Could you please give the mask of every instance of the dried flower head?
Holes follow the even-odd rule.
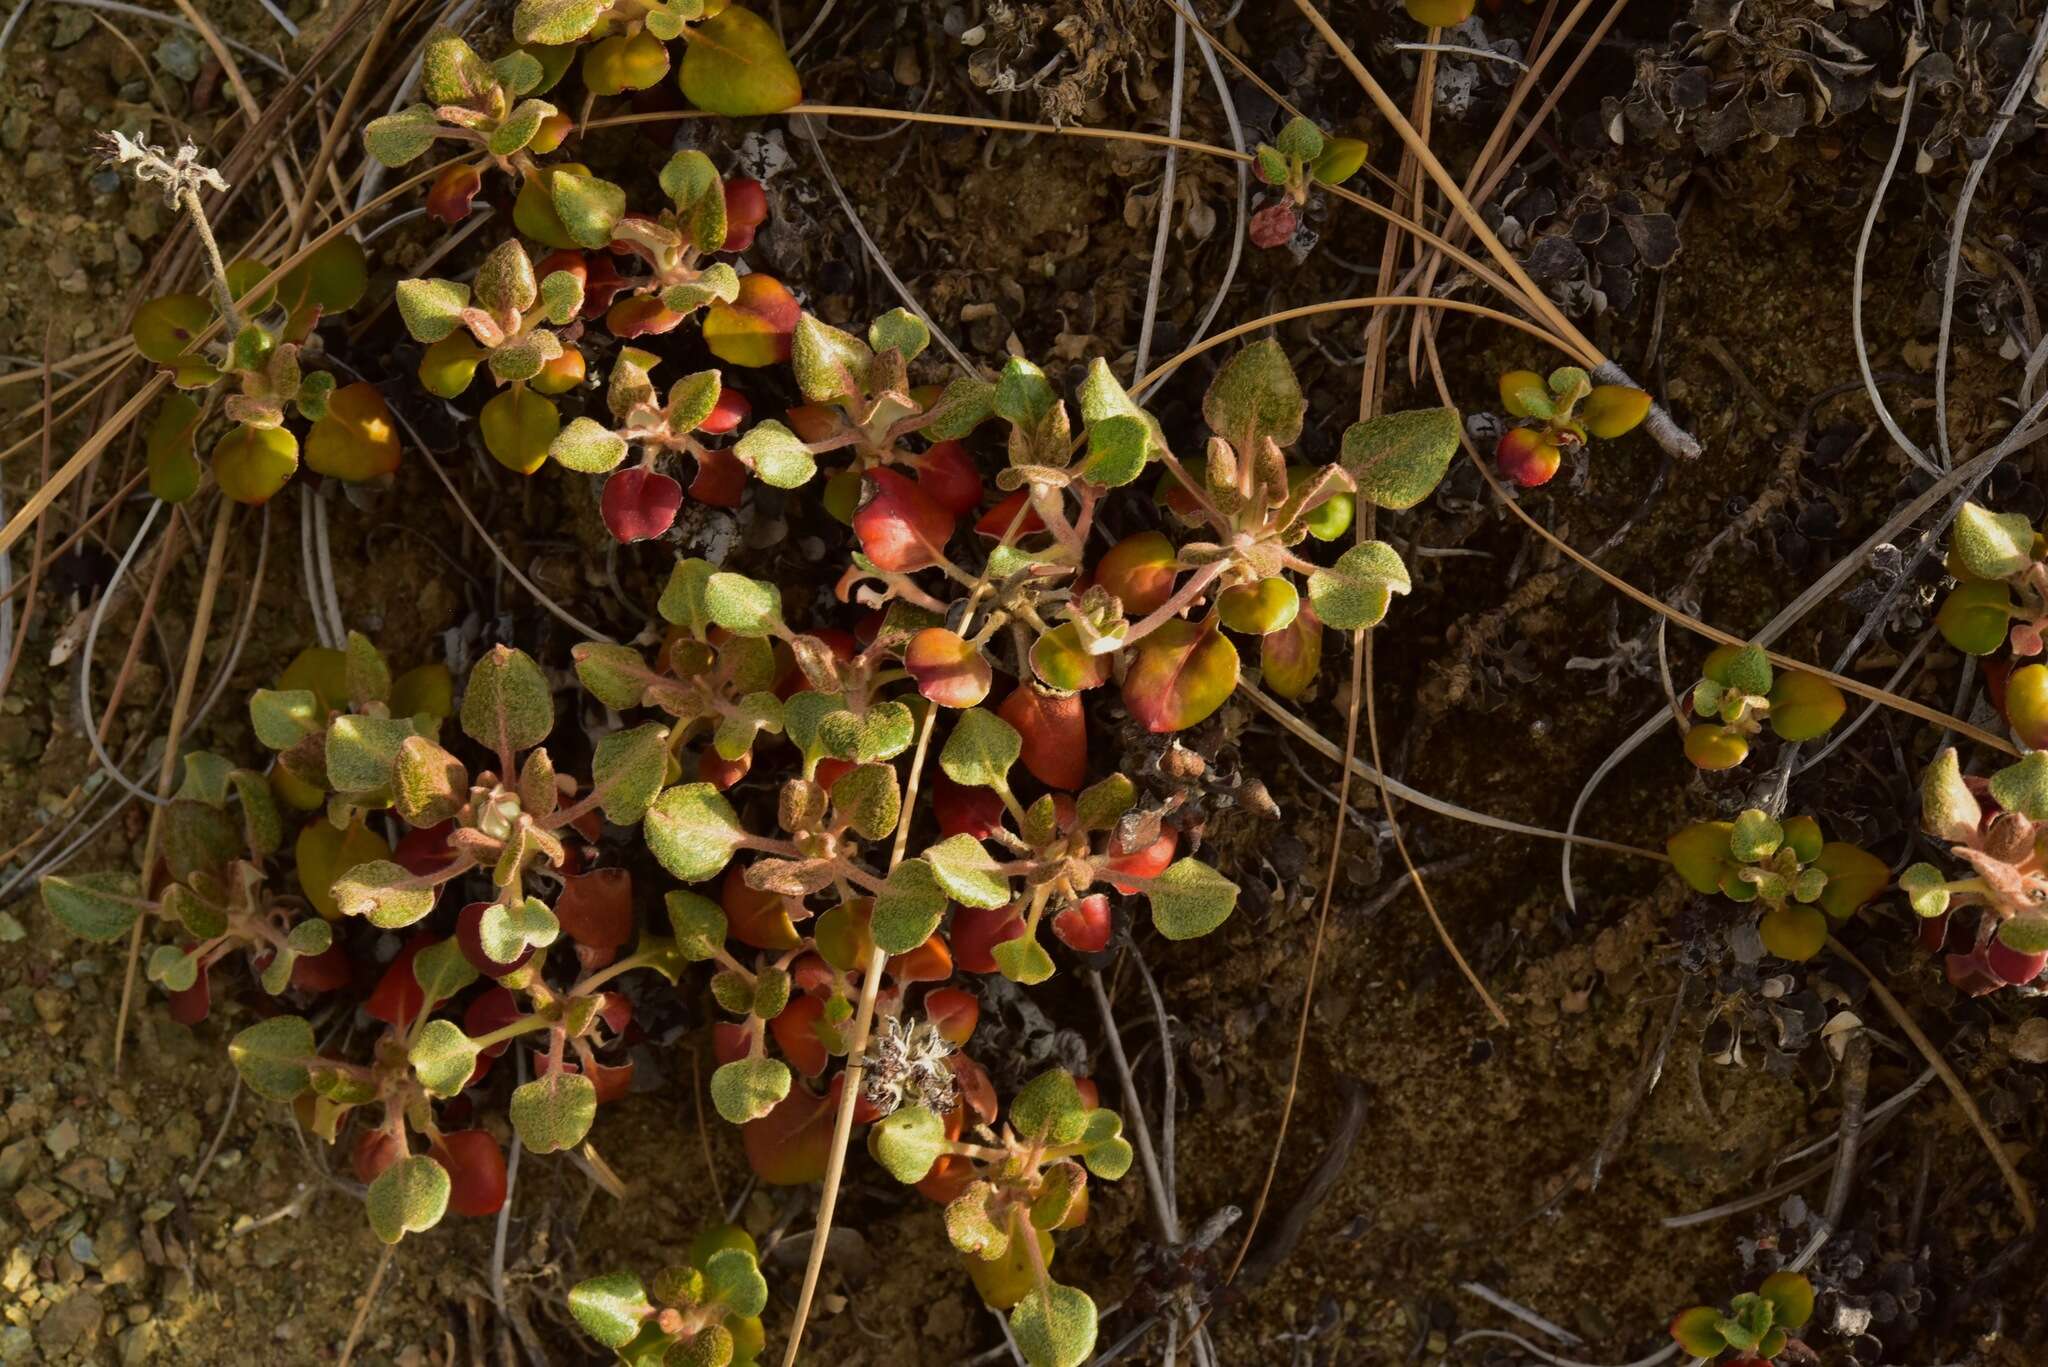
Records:
[[[98,145],[99,154],[107,164],[127,166],[139,183],[163,185],[167,201],[176,205],[188,192],[194,193],[203,188],[224,192],[230,187],[218,171],[198,162],[199,149],[189,142],[182,144],[173,157],[161,147],[147,143],[116,130],[100,134]]]
[[[945,1060],[955,1049],[928,1019],[908,1024],[900,1017],[879,1021],[865,1056],[864,1096],[885,1114],[892,1114],[907,1101],[915,1102],[942,1116],[954,1106],[956,1094],[955,1076]]]

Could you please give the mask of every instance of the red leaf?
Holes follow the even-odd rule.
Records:
[[[463,1130],[444,1133],[430,1151],[431,1157],[447,1171],[452,1181],[448,1208],[458,1214],[477,1217],[493,1215],[502,1207],[507,1193],[507,1169],[505,1157],[495,1138],[482,1130]]]
[[[657,471],[636,467],[614,472],[606,481],[601,498],[601,514],[608,530],[617,541],[627,544],[658,538],[673,525],[682,501],[682,489],[676,480]]]
[[[594,949],[615,950],[624,945],[634,934],[633,891],[630,873],[622,868],[607,868],[563,878],[563,889],[554,909],[563,931],[580,944]]]
[[[1071,948],[1084,953],[1100,952],[1108,944],[1113,928],[1113,920],[1108,897],[1103,894],[1093,894],[1062,910],[1052,918],[1052,928],[1055,935]],[[1172,855],[1169,844],[1168,859]]]
[[[769,1021],[769,1029],[782,1055],[805,1076],[815,1078],[822,1074],[829,1061],[829,1052],[815,1029],[823,1014],[824,1002],[818,997],[799,995],[791,999],[781,1014]]]
[[[338,990],[349,985],[353,977],[353,965],[342,946],[336,942],[320,954],[300,957],[292,964],[291,985],[298,990],[313,993]],[[195,983],[195,991],[201,984]]]
[[[173,1021],[184,1026],[194,1026],[206,1020],[210,1014],[210,978],[208,968],[201,967],[192,987],[168,994],[168,1013]]]
[[[892,469],[869,470],[870,495],[853,516],[853,526],[867,557],[885,572],[913,572],[937,563],[954,529],[954,517],[919,486]]]
[[[425,203],[427,214],[447,224],[454,224],[469,216],[474,198],[482,187],[482,175],[477,167],[464,164],[450,165],[437,175],[427,194]]]
[[[998,968],[991,951],[994,945],[1020,937],[1024,932],[1025,924],[1016,904],[993,909],[961,907],[955,911],[948,937],[956,965],[963,971],[984,974],[997,972]]]
[[[724,182],[724,191],[727,231],[722,250],[729,252],[741,252],[751,246],[759,226],[767,217],[768,205],[764,187],[758,180],[746,177],[737,177]]]
[[[364,1006],[365,1011],[373,1018],[400,1029],[407,1029],[424,1005],[424,992],[413,972],[413,962],[424,948],[437,942],[429,934],[419,934],[408,942],[385,969]]]
[[[1163,871],[1172,861],[1177,848],[1177,830],[1169,825],[1162,827],[1158,836],[1149,846],[1134,852],[1113,857],[1104,862],[1104,871],[1110,874],[1121,873],[1142,878],[1154,877]],[[1137,884],[1119,880],[1112,876],[1109,881],[1120,892],[1130,896],[1140,890]]]
[[[366,1184],[373,1182],[382,1172],[407,1155],[406,1146],[402,1137],[384,1129],[367,1130],[358,1137],[351,1154],[351,1166],[358,1180]]]
[[[659,335],[672,331],[683,321],[684,315],[667,309],[657,297],[642,296],[619,301],[611,306],[606,315],[606,326],[616,338],[629,339],[645,335]]]
[[[999,501],[974,524],[977,534],[1000,539],[1009,528],[1012,520],[1029,497],[1029,491],[1020,489]],[[1042,518],[1034,507],[1026,511],[1014,534],[1016,538],[1044,532],[1046,528]]]
[[[933,792],[932,806],[943,836],[951,836],[966,833],[978,839],[985,838],[1003,825],[1006,809],[999,794],[987,787],[968,787],[956,783],[941,773],[935,771],[928,776]]]
[[[707,435],[723,435],[736,429],[752,412],[751,404],[744,394],[733,388],[723,388],[710,413],[694,430]]]
[[[937,443],[912,461],[918,485],[938,504],[957,517],[971,515],[979,505],[983,492],[981,476],[963,443],[956,439]]]
[[[1248,235],[1254,245],[1263,248],[1273,248],[1283,246],[1293,238],[1299,221],[1297,212],[1291,203],[1283,201],[1266,207],[1253,214],[1249,224]]]
[[[1049,787],[1074,790],[1085,784],[1088,765],[1086,726],[1079,695],[1055,695],[1027,681],[1012,692],[997,709],[1000,716],[1019,732],[1022,739],[1021,759],[1033,776]]]
[[[943,981],[952,976],[953,960],[945,942],[936,932],[920,945],[905,953],[889,958],[886,971],[899,985],[906,986],[917,983]]]
[[[943,1038],[956,1045],[963,1045],[971,1036],[979,1018],[979,998],[961,988],[933,989],[924,996],[923,1004],[926,1013]]]

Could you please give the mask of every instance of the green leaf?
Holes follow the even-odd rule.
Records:
[[[1923,826],[1928,833],[1949,843],[1966,843],[1974,837],[1982,823],[1982,808],[1962,778],[1958,755],[1954,747],[1946,747],[1923,775],[1922,798]]]
[[[132,875],[116,872],[95,872],[66,877],[51,875],[40,879],[39,887],[45,907],[56,920],[81,938],[97,942],[111,942],[126,934],[151,904],[138,897],[139,881]]]
[[[1304,162],[1312,161],[1322,154],[1325,138],[1314,123],[1303,117],[1295,116],[1276,134],[1274,147],[1284,155]]]
[[[189,990],[196,984],[199,968],[198,951],[188,952],[175,945],[158,945],[152,952],[145,971],[148,980],[158,983],[168,992],[181,992]]]
[[[386,795],[395,783],[398,758],[404,741],[417,733],[411,720],[345,714],[335,717],[327,729],[325,758],[328,786],[335,792],[348,795]]]
[[[421,1085],[433,1096],[443,1098],[455,1096],[463,1090],[474,1071],[479,1051],[477,1047],[455,1022],[444,1019],[435,1019],[427,1022],[408,1053],[408,1060]]]
[[[549,185],[555,210],[569,236],[577,245],[592,249],[606,248],[625,209],[625,194],[622,188],[608,181],[562,167],[556,167]]]
[[[485,955],[497,963],[507,964],[517,962],[527,947],[542,948],[554,943],[560,932],[559,922],[548,906],[537,897],[529,896],[514,904],[494,903],[483,912],[479,925],[479,940]]]
[[[481,975],[462,952],[458,941],[452,937],[427,945],[415,955],[412,966],[413,978],[423,991],[422,1013],[430,1013],[438,1004],[451,998],[475,982]]]
[[[366,1211],[373,1231],[384,1244],[397,1244],[406,1233],[424,1232],[438,1224],[446,1211],[453,1185],[448,1171],[428,1155],[413,1155],[389,1166],[370,1185],[366,1199]]]
[[[731,803],[709,783],[694,783],[671,787],[657,797],[645,815],[643,828],[648,846],[665,869],[684,883],[696,883],[720,873],[747,835]]]
[[[947,898],[928,861],[914,858],[904,860],[893,869],[873,902],[870,932],[876,945],[890,955],[906,953],[924,943],[937,929],[947,906]]]
[[[524,652],[500,644],[475,664],[467,682],[460,715],[462,729],[473,741],[504,756],[512,756],[540,744],[552,729],[554,718],[551,693],[540,667]]]
[[[440,128],[439,119],[432,107],[422,103],[369,121],[364,127],[363,139],[365,151],[387,168],[401,168],[424,154],[432,144]]]
[[[332,885],[332,895],[343,916],[364,916],[373,924],[385,929],[398,929],[415,923],[431,912],[435,898],[434,889],[418,886],[411,872],[389,860],[375,860],[353,866]]]
[[[665,893],[664,902],[678,952],[691,962],[713,959],[723,947],[727,935],[728,923],[723,908],[708,898],[682,889]]]
[[[427,343],[437,342],[453,333],[460,322],[460,315],[470,304],[469,286],[442,279],[406,279],[398,282],[395,288],[395,301],[405,326],[416,340]]]
[[[983,786],[1000,789],[1007,786],[1007,774],[1021,754],[1022,738],[1016,729],[996,714],[976,706],[960,713],[942,751],[940,764],[947,777],[964,786]]]
[[[924,430],[925,435],[936,441],[963,438],[990,416],[993,410],[995,386],[972,376],[961,376],[950,382],[939,401],[928,410],[930,421]]]
[[[1195,858],[1181,858],[1157,875],[1144,889],[1152,908],[1154,925],[1168,940],[1187,940],[1208,934],[1221,925],[1233,912],[1240,888],[1209,865]]]
[[[707,1286],[707,1299],[726,1308],[730,1313],[743,1317],[759,1316],[765,1309],[768,1301],[768,1285],[759,1270],[756,1254],[748,1248],[733,1247],[721,1249],[700,1260]]]
[[[429,828],[453,816],[468,800],[468,776],[462,765],[451,753],[420,735],[411,735],[398,748],[393,781],[394,805],[400,816],[417,829]]]
[[[1394,593],[1405,594],[1412,588],[1408,572],[1394,548],[1376,539],[1356,545],[1344,552],[1335,566],[1317,570],[1309,577],[1309,596],[1318,618],[1327,626],[1341,631],[1372,628],[1384,619]]]
[[[514,1090],[509,1105],[511,1121],[526,1148],[538,1154],[570,1149],[580,1144],[592,1125],[598,1103],[595,1086],[587,1076],[555,1070]]]
[[[273,751],[288,751],[310,735],[318,734],[325,723],[325,712],[314,693],[305,689],[283,690],[258,689],[250,697],[249,712],[253,729],[259,741]]]
[[[712,622],[740,636],[759,637],[771,635],[781,626],[781,594],[774,585],[729,572],[715,572],[705,584],[705,605]]]
[[[1949,909],[1950,898],[1946,876],[1937,866],[1924,862],[1918,862],[1905,869],[1899,877],[1898,884],[1916,915],[1925,918],[1940,916]]]
[[[846,773],[832,786],[831,793],[837,812],[847,820],[855,832],[867,840],[880,841],[893,833],[901,817],[901,790],[895,770],[887,764],[863,764]]]
[[[1243,459],[1256,459],[1266,438],[1283,449],[1299,438],[1306,402],[1287,357],[1277,341],[1265,338],[1236,353],[1216,375],[1203,399],[1203,415],[1211,430],[1229,442]]]
[[[1052,978],[1056,970],[1052,958],[1034,934],[1020,936],[991,945],[989,952],[1002,976],[1011,981],[1027,986],[1033,986]]]
[[[745,434],[735,446],[734,451],[765,483],[777,488],[790,489],[805,485],[816,473],[816,460],[808,447],[795,433],[778,421],[767,420],[757,424]]]
[[[713,1072],[709,1089],[715,1106],[722,1118],[736,1126],[764,1116],[788,1095],[792,1076],[788,1067],[779,1060],[765,1057],[742,1058],[723,1065]]]
[[[637,1336],[643,1323],[655,1313],[641,1280],[630,1273],[612,1272],[580,1282],[568,1294],[569,1308],[581,1328],[604,1347],[615,1350],[623,1348]]]
[[[720,372],[714,369],[694,372],[685,375],[671,386],[666,399],[667,422],[671,432],[682,433],[693,431],[712,415],[724,390]]]
[[[1097,1109],[1089,1113],[1086,1126],[1079,1142],[1085,1145],[1082,1157],[1088,1171],[1105,1180],[1118,1180],[1127,1173],[1133,1162],[1134,1154],[1131,1144],[1122,1137],[1122,1119],[1114,1112],[1107,1109]]]
[[[1019,357],[1012,357],[999,375],[992,398],[993,413],[1027,432],[1033,431],[1060,400],[1042,371],[1035,365]]]
[[[1077,1142],[1086,1131],[1089,1113],[1072,1075],[1056,1067],[1038,1075],[1017,1092],[1011,1103],[1009,1121],[1020,1137],[1053,1146]]]
[[[987,909],[1003,906],[1011,900],[1008,879],[998,871],[996,862],[977,839],[964,832],[945,839],[927,848],[922,856],[940,887],[953,899],[966,905]]]
[[[554,438],[548,449],[549,457],[566,468],[583,474],[601,474],[611,472],[625,459],[629,445],[623,437],[592,418],[579,416],[566,425]]]
[[[1730,835],[1730,848],[1734,858],[1741,863],[1756,863],[1767,859],[1778,851],[1785,838],[1784,828],[1762,810],[1753,808],[1742,811],[1734,820]]]
[[[906,362],[914,360],[929,345],[930,333],[926,323],[918,316],[901,306],[890,310],[873,321],[868,332],[869,346],[877,353],[892,349],[900,353]]]
[[[1956,520],[1952,534],[1952,546],[1957,559],[1972,575],[1984,580],[1999,580],[2018,574],[2032,563],[2033,528],[2028,518],[2022,513],[1999,514],[1967,501]]]
[[[596,744],[592,764],[593,781],[602,795],[599,801],[607,822],[627,827],[639,823],[661,788],[668,756],[667,743],[670,729],[657,723],[648,723],[605,736]]]
[[[923,1180],[948,1146],[943,1119],[935,1112],[919,1103],[901,1107],[871,1127],[868,1137],[869,1152],[879,1164],[901,1183],[911,1186]]]
[[[683,627],[701,641],[712,622],[708,601],[708,583],[718,571],[707,561],[700,558],[684,558],[677,561],[657,605],[658,612],[665,621]]]
[[[526,99],[520,101],[486,137],[486,149],[494,156],[509,157],[527,147],[539,133],[543,122],[558,113],[554,105],[539,99]]]
[[[2048,751],[2035,750],[2027,753],[2019,762],[1996,771],[1989,781],[1990,795],[2006,810],[2018,813],[2034,821],[2048,821]]]
[[[694,27],[678,73],[678,83],[684,95],[698,108],[733,118],[776,113],[794,106],[803,99],[801,81],[776,30],[759,16],[738,5],[733,5]]]
[[[866,345],[850,334],[822,322],[809,312],[798,319],[792,339],[791,363],[801,392],[809,403],[824,404],[858,399],[865,393],[866,377],[874,356]]]
[[[1076,799],[1076,820],[1081,830],[1088,831],[1108,830],[1136,804],[1137,793],[1133,780],[1118,772],[1083,790]]]
[[[316,1043],[311,1023],[297,1016],[279,1016],[257,1023],[240,1032],[229,1044],[229,1056],[245,1084],[260,1095],[272,1100],[291,1101],[310,1086],[309,1063],[316,1054]]]
[[[1384,414],[1348,427],[1342,442],[1342,465],[1357,483],[1357,493],[1383,509],[1400,510],[1416,506],[1438,486],[1458,449],[1461,426],[1457,409],[1444,407]]]

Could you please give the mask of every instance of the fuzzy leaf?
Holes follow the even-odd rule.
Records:
[[[1089,1113],[1072,1075],[1056,1067],[1038,1075],[1017,1092],[1011,1103],[1009,1121],[1020,1137],[1050,1145],[1064,1145],[1078,1141],[1086,1131]]]
[[[1276,340],[1265,339],[1240,350],[1219,370],[1203,399],[1203,415],[1211,430],[1231,444],[1243,459],[1253,459],[1267,437],[1284,450],[1299,438],[1306,402],[1285,353]]]
[[[554,719],[551,693],[540,667],[524,652],[501,645],[479,660],[471,670],[461,707],[461,727],[470,738],[486,748],[510,757],[540,744],[552,728]]]
[[[716,903],[701,895],[682,890],[674,890],[665,894],[664,902],[678,952],[692,962],[713,959],[723,947],[727,934],[728,922],[723,909]]]
[[[607,822],[627,827],[639,823],[660,789],[665,773],[669,728],[657,723],[648,723],[605,736],[596,744],[592,764],[593,781],[602,794],[600,803]]]
[[[1974,576],[1987,580],[2004,579],[2017,574],[2032,563],[2033,528],[2023,513],[1994,513],[1972,502],[1967,502],[1957,518],[1951,536],[1956,559]]]
[[[1309,577],[1309,595],[1318,618],[1327,626],[1340,630],[1368,629],[1385,618],[1393,593],[1407,594],[1412,587],[1407,569],[1392,547],[1377,540],[1364,542],[1347,550],[1333,567],[1317,570]]]
[[[984,708],[975,707],[963,711],[956,721],[941,754],[941,766],[947,777],[964,786],[1007,787],[1007,773],[1021,755],[1022,741],[1020,733],[1005,720]]]
[[[779,1060],[765,1057],[740,1059],[723,1065],[714,1071],[710,1081],[710,1093],[720,1116],[737,1126],[759,1118],[775,1107],[789,1092],[792,1076],[788,1067]]]
[[[524,1146],[537,1154],[568,1150],[581,1143],[593,1122],[598,1102],[595,1085],[588,1077],[557,1069],[514,1090],[509,1105],[510,1119]]]
[[[1150,901],[1155,928],[1168,940],[1186,940],[1206,935],[1221,925],[1235,908],[1239,887],[1206,863],[1194,858],[1181,858],[1159,874],[1143,889]]]
[[[554,208],[570,238],[579,246],[595,249],[607,248],[625,208],[625,195],[622,188],[606,180],[557,166],[549,184]]]
[[[38,884],[44,904],[54,919],[82,938],[97,942],[111,942],[126,934],[150,904],[138,897],[138,882],[132,875],[115,872],[97,872],[65,877],[47,875]]]
[[[816,458],[799,437],[780,422],[769,420],[754,425],[732,449],[767,485],[790,490],[806,484],[816,473]]]
[[[1011,1311],[1009,1321],[1011,1330],[1030,1367],[1080,1367],[1094,1352],[1098,1327],[1096,1305],[1086,1293],[1074,1287],[1051,1281],[1030,1292]]]
[[[459,761],[449,752],[423,736],[411,735],[401,743],[394,768],[394,805],[400,816],[417,829],[431,827],[451,817],[468,800],[468,775]]]
[[[969,906],[991,909],[1005,905],[1011,899],[1008,879],[997,870],[996,862],[972,835],[961,832],[927,848],[922,856],[940,887],[955,900]]]
[[[584,474],[603,474],[615,469],[625,458],[629,446],[623,437],[591,418],[580,416],[574,419],[555,436],[548,449],[549,458],[568,469]]]
[[[229,1056],[245,1083],[258,1094],[272,1100],[291,1101],[311,1084],[308,1064],[317,1052],[312,1025],[298,1016],[277,1016],[246,1028],[229,1043]]]
[[[809,403],[824,404],[856,399],[865,393],[865,380],[874,355],[866,345],[853,336],[806,313],[797,322],[792,341],[791,361],[800,390]]]
[[[781,624],[781,594],[774,585],[729,572],[717,572],[710,576],[705,586],[705,606],[712,622],[738,635],[756,637],[772,635]]]
[[[914,858],[904,860],[891,871],[881,891],[875,897],[871,920],[871,933],[876,945],[891,955],[907,953],[925,943],[938,927],[947,906],[947,897],[928,861]]]
[[[325,720],[325,713],[314,693],[304,689],[280,690],[260,689],[251,695],[249,709],[252,727],[259,741],[273,751],[288,751],[309,736],[320,733]]]
[[[913,361],[929,345],[930,333],[924,321],[909,310],[899,307],[890,310],[873,321],[868,332],[869,346],[877,353],[893,349],[901,354],[905,362]]]
[[[395,301],[405,326],[416,340],[427,343],[438,342],[455,331],[470,300],[470,287],[457,282],[440,279],[406,279],[398,282],[395,288]]]
[[[1982,821],[1982,808],[1962,779],[1958,755],[1954,747],[1947,747],[1938,755],[1923,777],[1922,798],[1923,826],[1929,834],[1950,843],[1965,843],[1975,835]]]
[[[744,1317],[759,1316],[767,1306],[769,1290],[750,1242],[748,1247],[724,1248],[698,1259],[706,1281],[707,1301],[724,1306],[730,1313]]]
[[[509,964],[518,962],[528,946],[543,948],[554,943],[560,932],[560,925],[553,911],[537,897],[528,896],[516,904],[494,903],[483,912],[478,929],[480,943],[485,955],[496,963]]]
[[[956,439],[966,436],[990,416],[993,410],[995,387],[975,377],[961,376],[951,382],[937,403],[928,410],[932,420],[923,431],[935,441]]]
[[[2034,821],[2048,821],[2048,751],[2035,750],[2029,752],[2017,763],[1994,772],[1989,782],[1990,795],[2006,810],[2018,813]]]
[[[708,599],[709,580],[719,571],[707,561],[700,558],[684,558],[677,561],[657,605],[658,612],[665,621],[683,627],[701,641],[712,622]]]
[[[397,763],[404,741],[417,733],[410,720],[345,714],[334,718],[327,731],[325,758],[328,785],[334,792],[350,795],[380,795],[388,793],[395,781]]]
[[[438,1224],[446,1211],[452,1189],[451,1174],[429,1155],[411,1155],[385,1169],[370,1185],[366,1199],[366,1210],[373,1231],[384,1244],[397,1244],[408,1233],[424,1232]]]
[[[462,1091],[474,1071],[479,1050],[462,1029],[453,1022],[445,1019],[435,1019],[427,1022],[408,1052],[408,1061],[420,1083],[431,1095],[440,1098],[452,1097]]]
[[[422,103],[369,121],[364,127],[363,140],[365,148],[372,157],[388,168],[401,168],[424,154],[434,141],[440,126],[437,115],[431,106]]]
[[[612,1272],[580,1282],[568,1294],[569,1309],[582,1329],[607,1349],[621,1350],[638,1335],[644,1322],[655,1313],[641,1280],[630,1273]]]
[[[1342,465],[1357,483],[1357,493],[1382,508],[1398,510],[1414,507],[1430,494],[1440,482],[1459,447],[1460,421],[1457,409],[1442,407],[1384,414],[1353,425],[1343,434]]]
[[[414,980],[422,992],[422,1013],[430,1013],[439,1003],[451,998],[475,982],[481,976],[463,953],[458,941],[453,937],[426,945],[413,957],[412,970]]]
[[[333,884],[332,894],[342,915],[365,917],[373,924],[385,929],[396,929],[413,924],[431,912],[435,898],[434,889],[414,885],[413,875],[398,864],[385,860],[373,860],[350,868]]]
[[[722,871],[746,835],[733,806],[709,783],[694,783],[672,787],[658,795],[644,816],[643,828],[648,846],[665,869],[684,883],[700,882]]]
[[[862,764],[846,773],[833,784],[831,794],[837,812],[847,820],[855,832],[867,840],[880,841],[893,833],[901,816],[901,793],[895,769],[887,764]]]
[[[868,1145],[871,1156],[898,1181],[906,1185],[913,1185],[923,1180],[948,1146],[944,1122],[938,1114],[921,1104],[911,1104],[900,1108],[874,1125],[869,1131]]]

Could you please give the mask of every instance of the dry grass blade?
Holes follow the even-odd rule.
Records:
[[[173,702],[157,784],[158,799],[168,798],[176,775],[179,749],[210,630],[212,611],[221,579],[236,504],[223,497],[217,512],[204,575],[193,615],[186,655]],[[131,934],[126,968],[115,1029],[113,1067],[118,1075],[123,1058],[126,1024],[131,1009],[146,918],[139,918]],[[163,838],[164,806],[153,806],[140,867],[146,886]]]

